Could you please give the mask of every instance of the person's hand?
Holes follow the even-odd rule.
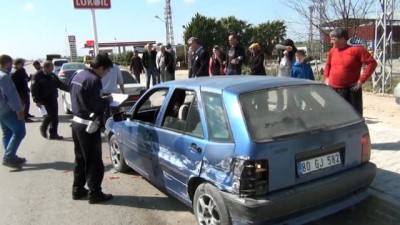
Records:
[[[113,98],[111,94],[109,95],[103,95],[102,98],[105,99],[106,99],[110,102],[114,101],[113,100]]]
[[[21,111],[17,113],[18,117],[18,120],[24,120],[25,118],[25,114],[23,109],[22,111]]]
[[[325,82],[326,85],[329,85],[329,78],[326,78],[324,82]]]
[[[354,92],[359,90],[362,86],[362,85],[361,81],[357,81],[357,83],[354,83],[351,88],[350,90]]]
[[[235,65],[239,63],[239,59],[237,58],[235,58],[231,60],[231,64]]]

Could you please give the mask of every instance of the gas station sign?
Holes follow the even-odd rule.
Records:
[[[73,0],[74,4],[74,8],[79,9],[110,9],[111,7],[111,0]]]

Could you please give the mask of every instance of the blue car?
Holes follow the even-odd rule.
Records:
[[[326,85],[308,80],[259,76],[220,76],[188,79],[163,83],[150,88],[129,111],[116,114],[106,122],[106,133],[109,143],[112,163],[117,172],[133,169],[147,179],[153,184],[192,208],[198,224],[301,224],[328,215],[355,204],[368,197],[367,190],[375,175],[376,166],[370,162],[371,145],[368,128],[363,118],[344,100]]]

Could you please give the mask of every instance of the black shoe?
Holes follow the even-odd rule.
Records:
[[[27,161],[26,158],[15,156],[16,157],[12,160],[15,161],[17,163],[23,164],[24,163]]]
[[[100,194],[93,196],[89,197],[89,204],[94,204],[103,202],[108,201],[112,199],[113,199],[113,198],[112,194],[105,194],[101,192]]]
[[[19,163],[15,160],[3,160],[2,165],[5,166],[16,169],[22,169],[21,163]]]
[[[25,121],[26,123],[35,122],[33,120],[27,117],[26,119],[25,117]]]
[[[61,140],[65,137],[61,136],[60,137],[57,133],[57,135],[50,135],[49,139],[52,140]]]
[[[34,115],[30,114],[27,115],[28,118],[31,118],[36,117]]]
[[[72,196],[73,200],[80,200],[86,198],[88,194],[88,190],[85,188],[84,188],[80,190],[75,192],[73,190]]]
[[[47,130],[42,126],[40,126],[40,132],[43,137],[47,139]]]

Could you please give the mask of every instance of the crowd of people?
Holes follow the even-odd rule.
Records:
[[[58,77],[53,73],[53,63],[45,60],[42,65],[38,61],[32,62],[37,72],[32,75],[28,75],[24,68],[25,61],[21,59],[13,60],[9,55],[0,55],[0,122],[3,138],[4,155],[2,165],[18,169],[25,163],[26,159],[17,155],[18,148],[26,134],[25,122],[32,122],[29,112],[30,104],[30,92],[37,107],[44,107],[46,112],[40,128],[40,134],[45,138],[57,140],[64,139],[58,133],[57,129],[58,125],[58,89],[70,92],[73,117],[71,128],[74,145],[75,159],[74,179],[72,191],[72,198],[76,200],[88,197],[90,203],[98,203],[112,199],[112,195],[103,193],[101,187],[104,174],[104,168],[101,151],[101,136],[100,123],[112,98],[110,94],[116,92],[119,84],[122,94],[124,90],[120,68],[105,54],[98,54],[88,68],[76,74],[68,85],[60,81]],[[362,115],[362,85],[372,74],[378,64],[371,54],[361,46],[351,45],[346,29],[336,28],[329,33],[333,47],[329,52],[324,71],[324,82],[345,99]],[[191,37],[188,41],[189,48],[188,61],[189,68],[188,78],[209,76],[234,75],[242,75],[242,64],[247,61],[252,75],[265,75],[264,56],[258,43],[252,43],[249,47],[249,55],[240,44],[236,35],[232,34],[228,36],[229,45],[224,53],[220,46],[213,46],[211,56],[196,37]],[[153,85],[175,79],[176,61],[176,56],[170,45],[159,45],[154,49],[152,44],[147,44],[141,59],[135,50],[129,68],[140,83],[140,73],[145,71],[147,88],[149,88],[151,79]],[[306,60],[306,51],[298,50],[291,39],[287,39],[275,47],[281,50],[283,56],[280,61],[278,76],[314,80],[312,69],[310,65]],[[361,71],[364,64],[366,69]]]

